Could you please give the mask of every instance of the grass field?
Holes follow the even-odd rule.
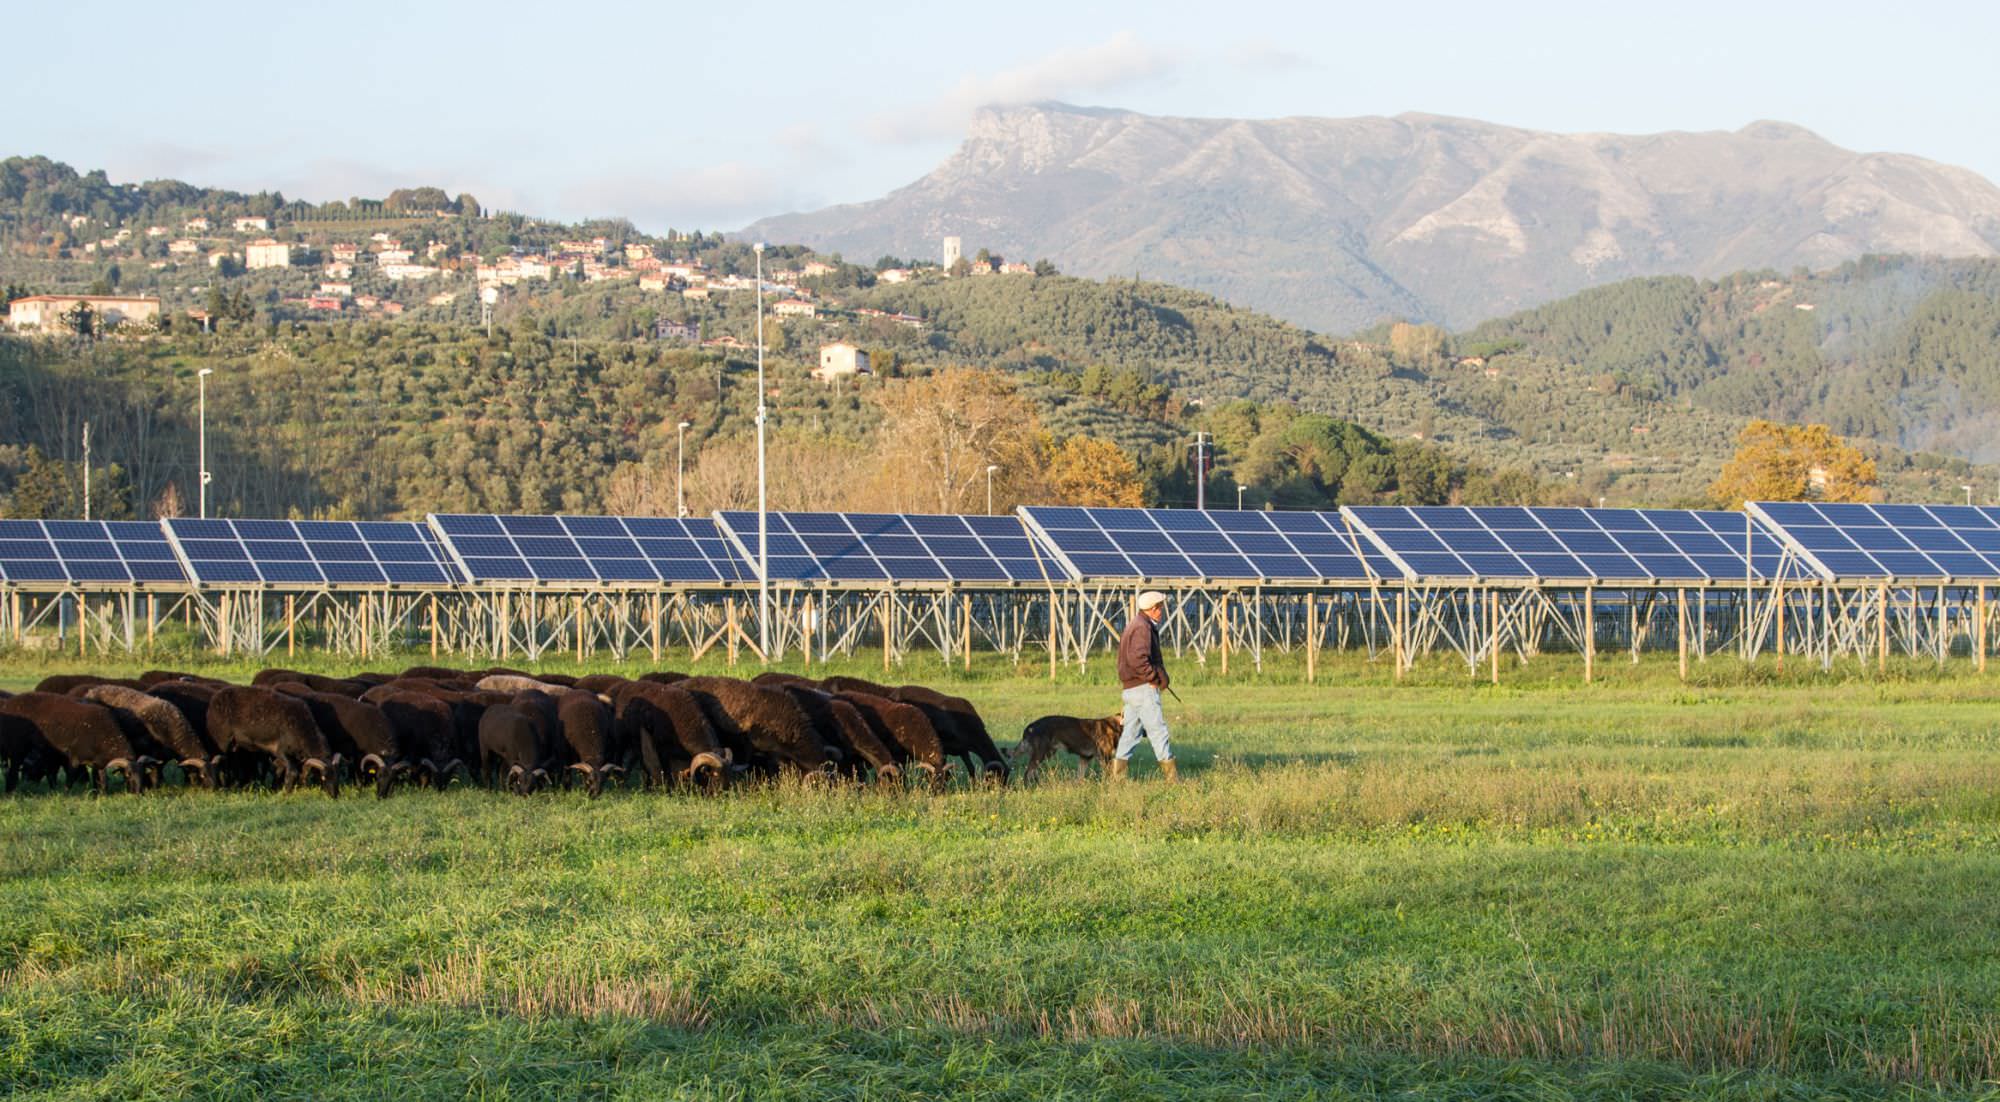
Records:
[[[1059,773],[1033,787],[929,796],[777,786],[706,799],[401,793],[388,801],[295,794],[29,795],[0,800],[0,1093],[27,1098],[1127,1098],[1996,1096],[2000,1061],[2000,682],[1913,665],[1880,679],[1705,667],[1692,687],[1650,662],[1584,688],[1566,666],[1514,673],[1497,689],[1439,665],[1402,687],[1351,664],[1306,687],[1287,669],[1225,681],[1186,669],[1170,712],[1188,781],[1170,789],[1144,764],[1135,783],[1112,788]],[[1099,684],[916,668],[906,672],[971,696],[1001,733],[1044,711],[1107,712],[1116,699]],[[14,661],[0,683],[16,689],[58,666]]]

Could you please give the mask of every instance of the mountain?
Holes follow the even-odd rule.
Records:
[[[1318,330],[1347,332],[1388,319],[1430,320],[1459,328],[1624,278],[1663,274],[1714,276],[1752,269],[1828,268],[1869,253],[2000,256],[2000,189],[1974,172],[1904,155],[1848,152],[1795,125],[1760,121],[1736,131],[1650,135],[1557,134],[1438,116],[1248,120],[1175,118],[1047,103],[982,110],[961,147],[931,174],[877,201],[765,219],[742,236],[800,243],[860,260],[883,254],[935,257],[945,234],[1011,258],[1048,258],[1076,275],[1134,275],[1203,290]]]

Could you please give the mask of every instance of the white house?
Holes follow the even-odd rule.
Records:
[[[820,347],[820,365],[811,372],[813,378],[822,382],[830,382],[838,378],[872,374],[867,352],[847,342],[836,342]]]
[[[252,270],[275,268],[284,268],[290,266],[290,254],[289,245],[266,238],[248,243],[245,247],[245,269]]]

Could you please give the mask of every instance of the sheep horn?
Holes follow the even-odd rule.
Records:
[[[686,775],[692,777],[698,774],[701,769],[706,766],[715,770],[718,774],[726,772],[726,763],[724,759],[715,753],[704,752],[694,755]]]
[[[601,771],[608,774],[613,774],[622,775],[628,771],[624,766],[616,764],[607,764],[601,767]]]
[[[328,766],[326,762],[319,758],[316,757],[304,759],[302,771],[316,771],[323,775],[327,772]]]
[[[568,768],[572,770],[576,770],[581,771],[587,774],[591,774],[595,772],[595,767],[586,763],[572,763]]]
[[[510,783],[517,781],[525,771],[524,767],[518,764],[511,766],[507,775]]]
[[[901,778],[901,771],[897,766],[891,763],[885,763],[877,768],[877,776],[878,780],[889,783],[899,782]]]
[[[378,774],[388,767],[381,756],[373,753],[363,755],[359,762],[357,768],[362,775],[369,775],[371,763],[373,767],[373,773]]]
[[[913,761],[910,766],[916,771],[930,778],[935,778],[938,772],[936,767],[927,762],[919,761]]]
[[[107,761],[103,767],[104,771],[108,773],[115,770],[129,773],[133,767],[130,758],[120,757]]]

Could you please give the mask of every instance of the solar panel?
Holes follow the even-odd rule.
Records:
[[[77,583],[186,582],[187,578],[158,523],[87,520],[17,520],[0,520],[0,579],[17,584],[73,582]]]
[[[1017,583],[1067,579],[1067,575],[1036,545],[1018,517],[767,511],[765,540],[773,582],[912,582]],[[717,516],[720,527],[753,570],[758,556],[758,514],[750,511],[724,511]]]
[[[709,519],[554,515],[431,514],[429,522],[455,564],[474,582],[528,582],[632,584],[709,584],[750,580],[752,575]]]
[[[1767,529],[1739,513],[1713,511],[1498,507],[1450,507],[1354,506],[1341,509],[1372,545],[1391,558],[1414,579],[1468,580],[1511,579],[1683,584],[1771,579],[1781,570],[1782,547]],[[1804,578],[1801,568],[1790,566],[1786,577]]]
[[[2000,508],[1955,505],[1934,505],[1780,502],[1756,502],[1747,507],[1826,580],[1954,580],[1979,581],[2000,577]]]
[[[463,580],[461,575],[423,525],[413,522],[366,522],[310,520],[172,518],[164,524],[194,580],[206,585],[235,584],[362,586],[441,586]]]
[[[1161,510],[1023,506],[1019,513],[1037,535],[1067,567],[1083,578],[1272,581],[1360,581],[1401,575],[1388,556],[1353,539],[1339,514],[1308,512]]]

